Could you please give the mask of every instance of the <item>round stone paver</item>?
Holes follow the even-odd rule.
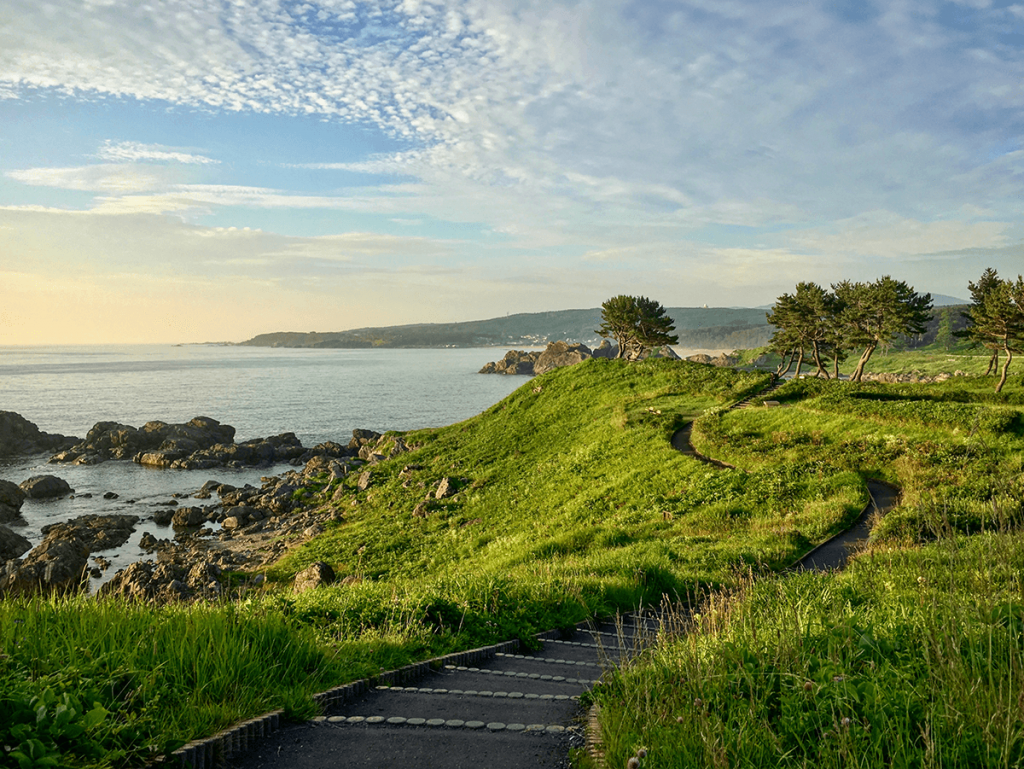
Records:
[[[390,717],[386,719],[386,723],[390,725],[399,725],[407,723],[407,719],[403,717],[394,716],[396,717]]]
[[[506,731],[515,732],[524,731],[526,727],[524,724],[515,723],[513,724],[508,724],[506,727]]]
[[[366,718],[366,724],[379,724],[385,722],[385,718],[381,716],[373,716]]]
[[[505,729],[506,725],[500,722],[491,722],[486,725],[486,728],[491,731],[501,731]]]
[[[422,718],[408,718],[406,724],[412,726],[420,726],[426,723],[426,719]]]
[[[473,730],[482,728],[486,725],[483,721],[473,720],[471,721],[467,721],[464,726],[468,729],[473,729]]]
[[[436,718],[431,718],[433,719],[429,719],[424,723],[429,727],[440,727],[444,725],[446,719]]]

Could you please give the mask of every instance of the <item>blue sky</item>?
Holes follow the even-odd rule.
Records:
[[[0,344],[236,340],[273,330],[330,330],[395,323],[468,320],[510,313],[593,306],[616,293],[647,294],[670,306],[767,304],[801,279],[826,283],[891,274],[927,291],[960,296],[987,265],[1011,276],[1024,271],[1024,4],[991,0],[924,2],[683,0],[669,2],[519,0],[273,1],[5,0],[0,27],[0,283]]]

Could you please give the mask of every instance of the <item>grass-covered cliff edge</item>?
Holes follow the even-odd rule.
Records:
[[[1016,526],[1021,458],[1019,387],[994,399],[970,378],[920,389],[879,386],[851,389],[844,383],[797,383],[777,396],[790,407],[719,413],[722,408],[763,387],[768,376],[657,359],[640,363],[594,360],[537,377],[484,413],[456,425],[400,435],[412,450],[370,467],[369,485],[360,491],[358,473],[329,484],[323,476],[298,496],[339,513],[324,533],[271,568],[266,587],[235,603],[155,607],[88,598],[4,600],[0,605],[0,713],[0,744],[59,754],[61,766],[132,765],[151,753],[279,706],[298,716],[312,713],[311,693],[417,659],[563,625],[616,609],[741,586],[742,574],[780,569],[848,523],[864,505],[866,475],[897,481],[907,490],[903,506],[881,531],[886,551],[915,553],[921,541],[976,536],[979,529]],[[634,687],[662,668],[637,666],[613,681],[615,696],[603,700],[609,754],[624,758],[640,739],[652,742],[668,715],[691,717]],[[702,452],[737,464],[738,470],[716,469],[671,450],[671,432],[702,414],[693,437]],[[314,559],[329,562],[343,582],[298,595],[290,592],[290,577]],[[686,692],[678,672],[661,681],[658,698]],[[962,580],[966,606],[986,582]],[[828,596],[850,577],[822,577]],[[659,764],[652,749],[647,765],[675,766],[672,753]],[[444,478],[453,492],[438,499],[434,493]],[[828,633],[834,618],[823,613],[817,623]],[[697,628],[715,644],[717,628]]]

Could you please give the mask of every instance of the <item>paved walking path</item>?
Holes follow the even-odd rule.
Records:
[[[287,726],[227,763],[233,769],[374,767],[519,769],[525,767],[560,769],[568,766],[568,749],[584,745],[584,726],[579,719],[578,697],[601,675],[602,665],[612,664],[641,647],[653,632],[655,621],[628,616],[619,626],[609,622],[542,641],[539,651],[523,654],[500,654],[479,666],[446,666],[425,676],[409,687],[378,687],[359,698],[331,709],[326,715],[309,723]]]

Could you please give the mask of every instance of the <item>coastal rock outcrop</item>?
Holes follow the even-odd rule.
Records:
[[[127,542],[140,518],[134,515],[113,514],[111,515],[85,515],[60,523],[47,525],[42,528],[45,542],[49,540],[63,540],[78,539],[87,547],[90,553],[118,547]]]
[[[532,376],[534,372],[534,366],[536,361],[542,354],[538,351],[509,350],[502,360],[485,364],[478,373],[487,374],[522,375]]]
[[[688,356],[684,360],[719,367],[729,367],[737,365],[738,359],[722,353],[715,357],[709,355],[704,353],[700,353]]]
[[[43,541],[22,560],[15,558],[7,561],[0,570],[0,595],[66,592],[78,589],[84,582],[90,552],[118,547],[127,541],[139,519],[132,515],[89,515],[42,527]]]
[[[150,421],[140,428],[115,422],[107,421],[98,423],[89,431],[84,440],[53,456],[50,462],[68,462],[88,465],[110,460],[134,459],[137,455],[161,452],[181,457],[220,443],[233,443],[235,429],[212,418],[200,416],[182,424],[170,424],[160,421]]]
[[[31,549],[31,543],[24,537],[5,526],[0,526],[0,565],[10,560],[18,558]]]
[[[10,456],[59,451],[69,447],[79,441],[77,437],[42,432],[35,424],[15,412],[7,411],[0,411],[0,456]]]
[[[6,523],[17,519],[20,515],[20,511],[27,494],[17,485],[8,481],[0,480],[0,523]]]
[[[59,497],[70,494],[74,491],[66,481],[53,475],[41,475],[32,477],[22,482],[19,487],[26,497],[33,499],[41,499]]]
[[[563,341],[551,342],[546,349],[539,356],[534,364],[534,373],[540,375],[556,368],[574,365],[593,357],[590,348],[582,344],[573,344]]]
[[[592,350],[592,357],[601,358],[614,359],[618,354],[618,346],[613,344],[607,339],[603,339],[600,345],[596,348]]]
[[[22,560],[17,558],[7,561],[0,570],[0,595],[28,595],[36,593],[68,592],[80,588],[85,577],[89,550],[83,539],[74,536],[68,539],[48,536]]]
[[[147,561],[136,562],[117,572],[111,580],[100,588],[100,595],[107,596],[115,595],[137,601],[162,603],[193,600],[199,598],[214,598],[220,595],[222,590],[220,579],[224,570],[217,564],[207,559],[201,559],[190,566],[182,565],[169,560],[158,563]]]

